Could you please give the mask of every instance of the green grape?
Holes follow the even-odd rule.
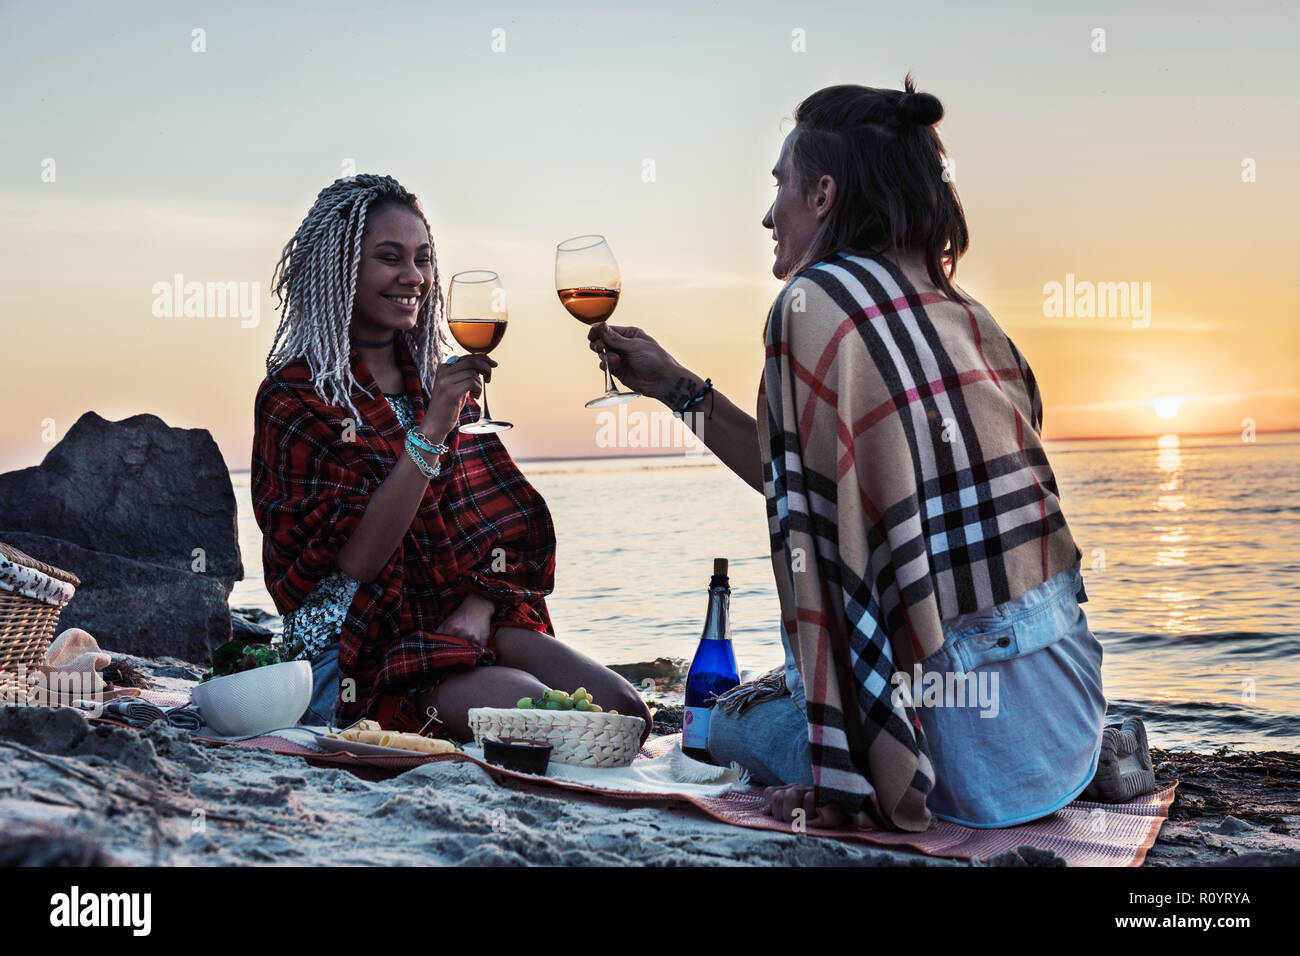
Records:
[[[576,698],[585,698],[590,699],[590,695],[585,688],[580,687],[574,691],[572,696]]]
[[[603,708],[600,705],[592,704],[590,709],[595,712],[603,712]]]
[[[517,701],[516,707],[520,709],[531,709],[535,706],[532,698],[524,697]]]
[[[578,700],[575,704],[574,709],[581,711],[591,711],[592,705],[585,698]]]
[[[545,709],[550,710],[561,710],[561,705],[558,701],[554,700],[549,700],[545,702]]]
[[[613,715],[619,715],[619,712],[616,710],[610,710],[609,713]]]
[[[574,709],[576,705],[574,699],[567,697],[560,702],[562,710],[570,710]]]

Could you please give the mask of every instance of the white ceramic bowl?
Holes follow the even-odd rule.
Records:
[[[221,735],[231,737],[251,736],[296,725],[312,699],[313,677],[310,662],[299,660],[261,667],[209,680],[191,689],[192,700],[200,709],[204,722]]]

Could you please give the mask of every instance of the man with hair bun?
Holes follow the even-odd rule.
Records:
[[[717,763],[739,762],[767,787],[765,809],[779,819],[829,827],[854,822],[903,831],[925,831],[933,816],[974,827],[1005,827],[1046,816],[1088,791],[1091,799],[1126,800],[1155,786],[1140,718],[1104,727],[1107,704],[1101,681],[1102,647],[1087,626],[1080,561],[1041,438],[1042,401],[1031,367],[984,307],[954,283],[958,261],[970,245],[967,224],[935,125],[945,114],[937,97],[917,91],[909,74],[901,91],[842,84],[819,90],[799,104],[775,165],[776,199],[761,221],[775,240],[773,274],[784,281],[764,328],[765,363],[754,416],[736,405],[639,329],[602,324],[588,334],[622,383],[677,410],[710,391],[710,413],[699,437],[743,480],[765,497],[786,664],[719,697],[709,730],[708,751]]]

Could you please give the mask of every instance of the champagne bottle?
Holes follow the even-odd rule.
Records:
[[[686,755],[698,760],[712,762],[707,750],[708,731],[714,697],[738,685],[740,680],[730,635],[728,561],[724,558],[715,558],[713,574],[709,587],[709,602],[703,633],[689,671],[685,689],[682,748]]]

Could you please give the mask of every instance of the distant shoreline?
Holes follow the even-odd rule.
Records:
[[[680,450],[657,454],[580,455],[540,457],[515,457],[515,461],[521,464],[532,463],[610,461],[657,459],[676,459],[684,457]],[[1069,437],[1045,439],[1047,444],[1071,442],[1132,441],[1161,437],[1166,434],[1176,434],[1180,438],[1209,438],[1239,436],[1239,431],[1203,433],[1184,433],[1167,431],[1142,435]],[[1300,428],[1266,431],[1257,431],[1255,435],[1300,435]],[[694,456],[702,463],[718,464],[720,460],[711,453]],[[231,474],[248,473],[250,468],[230,469]]]

